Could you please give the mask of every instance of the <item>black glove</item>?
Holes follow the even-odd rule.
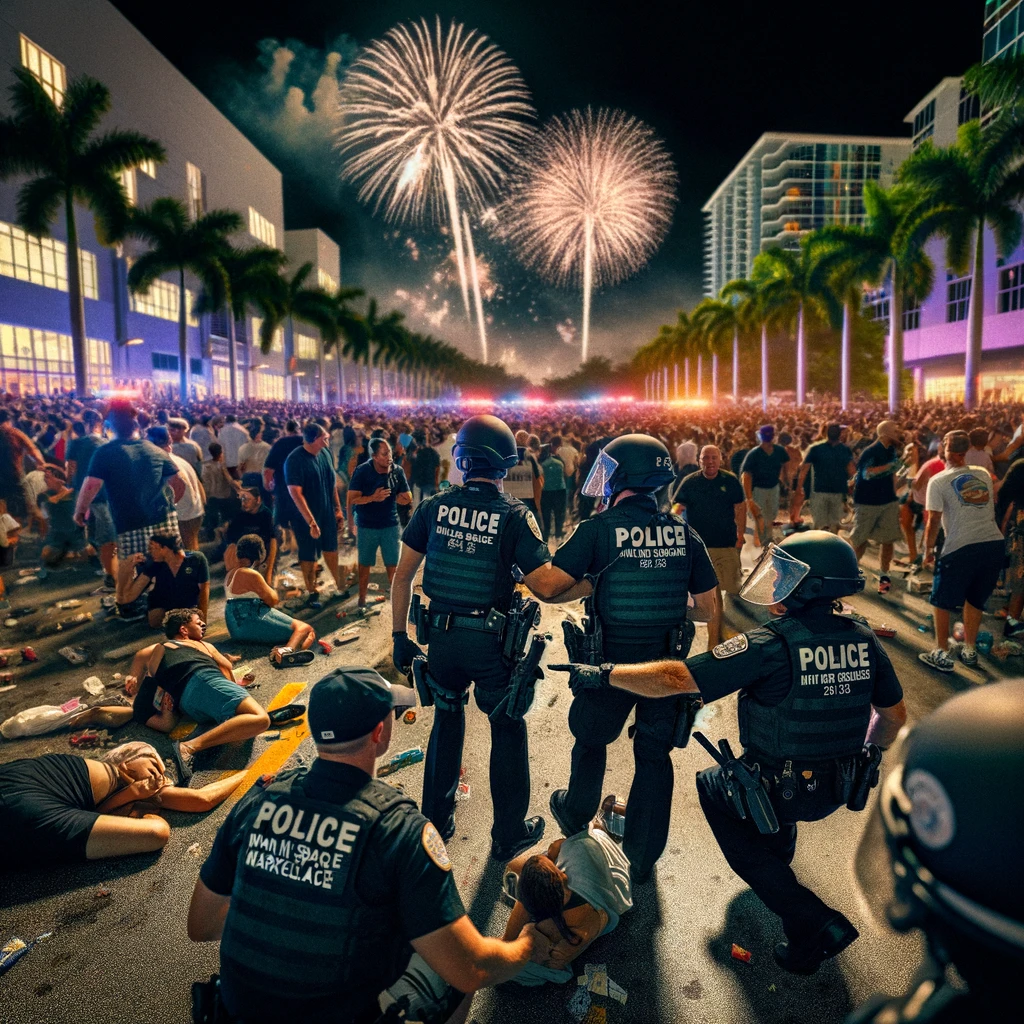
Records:
[[[410,639],[407,633],[403,631],[399,632],[395,631],[393,635],[393,662],[396,668],[403,672],[407,672],[412,662],[415,657],[425,657],[424,651],[414,642]]]
[[[599,666],[572,663],[570,664],[552,664],[548,666],[552,670],[569,672],[569,686],[575,696],[584,690],[606,688],[610,686],[609,676],[614,666],[610,664],[603,664]]]

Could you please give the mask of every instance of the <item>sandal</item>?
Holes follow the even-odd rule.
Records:
[[[305,705],[299,704],[289,704],[279,708],[267,712],[272,725],[278,725],[301,717],[305,714],[307,709]]]
[[[295,651],[288,647],[280,647],[271,652],[269,660],[277,668],[295,667],[308,664],[314,661],[315,655],[311,650],[305,650]]]

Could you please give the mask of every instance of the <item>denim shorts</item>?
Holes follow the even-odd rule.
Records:
[[[94,502],[90,507],[90,515],[86,522],[88,539],[97,549],[103,545],[117,542],[117,536],[108,503],[104,502]]]
[[[285,642],[290,639],[293,629],[293,619],[281,610],[267,605],[258,598],[246,598],[229,599],[225,605],[225,617],[230,635],[233,639],[275,645]]]
[[[400,526],[372,528],[357,526],[358,562],[360,566],[375,566],[378,548],[380,550],[385,566],[392,567],[398,565],[400,545]]]
[[[247,697],[246,691],[237,683],[229,681],[216,669],[204,667],[195,671],[182,693],[180,701],[180,710],[188,717],[197,722],[208,722],[221,723],[233,717],[239,704]]]

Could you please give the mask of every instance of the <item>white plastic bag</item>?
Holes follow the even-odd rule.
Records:
[[[9,739],[40,735],[54,731],[66,725],[77,715],[86,710],[86,706],[75,700],[61,706],[44,705],[27,709],[17,714],[0,724],[0,733],[4,738]]]

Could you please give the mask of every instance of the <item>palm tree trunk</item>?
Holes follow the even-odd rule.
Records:
[[[677,361],[673,366],[674,372],[674,386],[673,391],[675,400],[679,400],[679,366]]]
[[[326,374],[325,355],[323,341],[321,338],[318,348],[319,391],[321,406],[326,406],[327,402],[326,395]]]
[[[344,372],[342,356],[339,344],[335,349],[337,384],[337,402],[340,407],[344,402]]]
[[[298,392],[298,378],[293,376],[292,365],[294,354],[294,322],[290,313],[285,323],[283,351],[284,369],[286,384],[286,399],[290,401],[297,401],[299,397]]]
[[[73,195],[69,190],[65,197],[65,204],[67,239],[67,269],[70,321],[76,397],[87,398],[89,391],[85,311],[81,275],[80,256],[74,207]]]
[[[236,330],[233,311],[230,300],[227,305],[229,361],[230,394],[232,402],[238,402],[238,379]]]
[[[902,276],[897,268],[892,274],[892,293],[890,301],[890,323],[888,359],[889,363],[888,402],[890,413],[894,414],[899,410],[901,402],[901,389],[903,345],[903,291]]]
[[[801,407],[805,404],[806,396],[806,348],[804,305],[801,301],[798,308],[797,327],[796,376],[796,404]]]
[[[718,396],[719,372],[719,360],[717,351],[712,353],[712,403],[717,406]]]
[[[684,358],[684,397],[688,400],[690,396],[690,360],[688,356]]]
[[[189,367],[187,337],[187,292],[186,294],[184,269],[182,266],[179,270],[179,309],[178,324],[180,400],[184,405],[188,400]]]
[[[768,346],[767,325],[762,323],[761,330],[761,366],[762,388],[762,409],[767,412],[768,404],[769,390],[768,367]]]
[[[732,355],[732,382],[733,399],[736,403],[739,398],[739,341],[738,328],[734,328]]]
[[[696,372],[696,397],[699,399],[702,395],[702,353],[698,353],[697,357]]]
[[[841,350],[841,408],[845,410],[849,409],[850,395],[850,373],[852,318],[852,303],[848,296],[843,305],[843,320]]]
[[[983,350],[984,245],[984,222],[980,222],[977,229],[974,265],[969,301],[968,322],[968,337],[965,364],[965,408],[972,411],[979,402],[979,381]]]

